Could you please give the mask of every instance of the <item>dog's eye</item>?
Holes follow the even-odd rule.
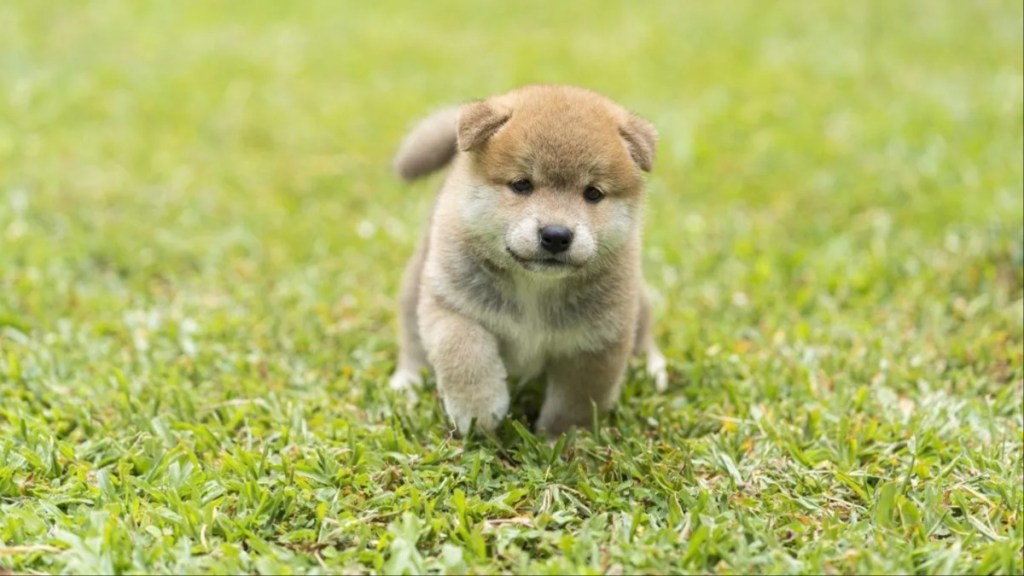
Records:
[[[524,195],[529,193],[533,191],[533,186],[532,182],[528,179],[519,179],[514,181],[509,184],[510,187],[515,193]]]
[[[600,202],[604,198],[605,194],[601,190],[594,186],[588,186],[584,192],[584,197],[587,202],[594,203]]]

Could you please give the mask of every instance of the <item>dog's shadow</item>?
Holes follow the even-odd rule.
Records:
[[[533,430],[540,413],[545,394],[545,383],[542,377],[522,380],[514,384],[510,392],[510,407],[508,417],[517,420],[529,430]]]

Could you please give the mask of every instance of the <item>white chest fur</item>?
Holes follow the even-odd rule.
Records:
[[[589,289],[567,288],[563,279],[516,276],[499,280],[478,267],[470,269],[474,273],[460,276],[461,268],[447,270],[428,261],[425,274],[431,290],[455,310],[473,319],[489,330],[498,339],[500,355],[509,376],[515,378],[529,378],[539,375],[551,358],[601,349],[630,328],[627,318],[610,310],[614,305],[608,294],[593,288],[599,284],[591,283]]]
[[[555,286],[528,280],[516,282],[515,299],[518,304],[519,315],[502,314],[491,315],[487,322],[499,339],[502,358],[509,375],[516,378],[531,378],[539,375],[550,358],[575,353],[587,349],[593,349],[606,339],[601,338],[600,319],[580,317],[576,323],[556,328],[552,327],[550,319],[545,317],[545,310],[558,305],[559,291]]]

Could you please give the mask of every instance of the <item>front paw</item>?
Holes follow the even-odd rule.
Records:
[[[469,396],[444,395],[443,402],[448,417],[462,435],[467,435],[475,419],[477,430],[488,432],[495,430],[507,413],[509,408],[510,398],[507,388],[503,385],[486,394],[481,388],[477,390],[481,394]]]

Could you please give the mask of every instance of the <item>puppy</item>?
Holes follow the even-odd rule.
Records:
[[[641,267],[641,238],[645,172],[651,171],[657,135],[652,125],[599,94],[570,86],[530,86],[485,100],[441,110],[420,122],[403,141],[394,162],[396,173],[410,181],[452,164],[438,196],[427,231],[406,268],[400,294],[400,358],[389,385],[398,390],[420,384],[422,368],[432,367],[447,415],[463,435],[472,427],[493,430],[509,410],[508,378],[528,379],[544,375],[547,387],[536,429],[551,436],[591,423],[595,406],[604,411],[615,405],[631,354],[646,354],[648,371],[661,391],[667,384],[666,360],[653,341]]]

